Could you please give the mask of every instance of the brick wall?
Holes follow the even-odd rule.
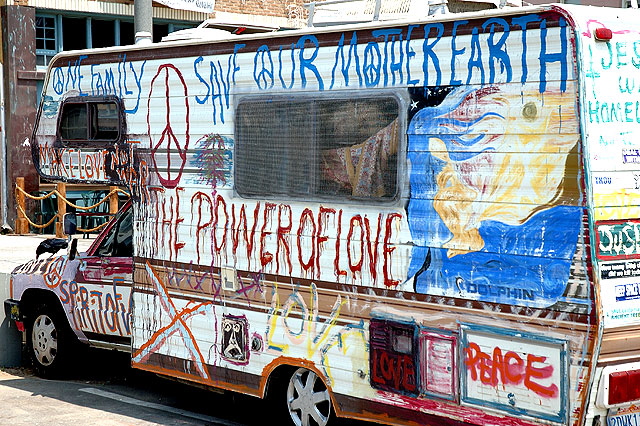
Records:
[[[303,0],[216,0],[215,7],[216,11],[233,13],[257,15],[275,16],[285,18],[289,17],[289,5],[303,6],[304,2]]]

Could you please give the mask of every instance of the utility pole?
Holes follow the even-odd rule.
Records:
[[[153,19],[152,0],[134,0],[134,20],[135,42],[137,44],[143,43],[144,44],[153,42],[152,33],[153,35]]]

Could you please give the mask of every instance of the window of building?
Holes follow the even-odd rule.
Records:
[[[161,41],[163,37],[164,37],[169,34],[168,33],[172,31],[167,24],[154,24],[153,27],[153,42],[156,43]]]
[[[75,98],[67,100],[63,105],[59,123],[59,136],[64,141],[96,141],[115,142],[119,139],[121,124],[119,103],[115,100],[109,100],[81,99]]]
[[[120,32],[119,30],[120,38],[120,45],[131,45],[135,43],[135,37],[134,22],[120,21]]]
[[[42,15],[38,15],[35,22],[36,38],[36,55],[37,65],[46,65],[49,61],[58,51],[58,41],[56,20],[56,16]]]
[[[130,20],[117,18],[107,19],[103,16],[85,17],[58,15],[36,14],[36,54],[38,66],[46,66],[55,54],[64,50],[74,50],[92,48],[98,48],[133,44],[135,40],[133,16]],[[159,41],[170,32],[179,29],[197,26],[186,23],[162,23],[153,25],[154,41]]]
[[[62,17],[62,31],[63,37],[62,50],[76,50],[88,48],[87,41],[87,26],[86,19],[84,18]]]
[[[91,21],[92,47],[95,48],[111,47],[116,45],[116,21],[112,20],[102,20],[93,18]]]
[[[402,132],[398,99],[394,97],[371,96],[360,98],[325,99],[297,98],[246,98],[239,103],[236,114],[235,155],[235,183],[238,194],[249,197],[276,197],[315,199],[355,199],[375,201],[389,201],[395,198],[397,191],[397,153]]]

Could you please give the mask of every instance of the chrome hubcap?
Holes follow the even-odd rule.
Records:
[[[296,426],[326,426],[328,422],[331,411],[331,403],[329,393],[322,380],[312,371],[300,367],[293,375],[290,380],[287,392],[287,398],[288,410]]]
[[[56,356],[58,347],[57,332],[55,325],[50,317],[44,314],[37,317],[33,324],[32,337],[32,344],[34,353],[39,363],[44,366],[48,366],[52,364]]]

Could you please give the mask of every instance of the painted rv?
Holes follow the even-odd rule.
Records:
[[[640,420],[640,19],[638,10],[550,5],[423,17],[413,20],[328,27],[200,41],[196,40],[61,53],[50,64],[31,143],[35,165],[44,179],[128,186],[133,194],[133,278],[130,313],[132,365],[141,369],[204,385],[274,399],[296,424],[326,424],[334,415],[391,424],[574,425],[634,424]]]

